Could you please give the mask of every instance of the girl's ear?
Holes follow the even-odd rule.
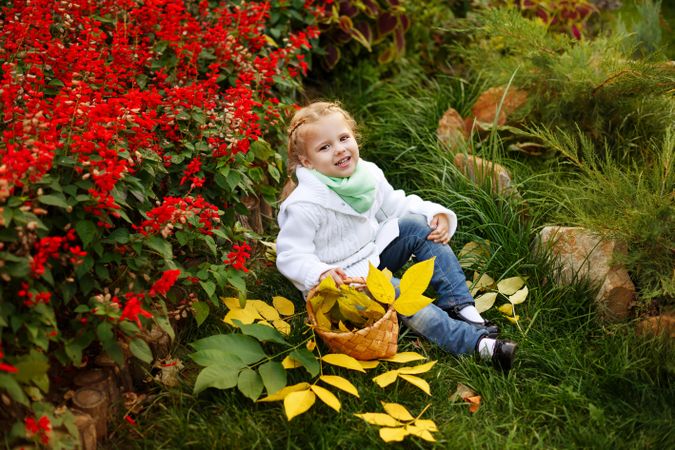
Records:
[[[302,166],[306,168],[311,169],[312,167],[311,163],[307,157],[305,155],[301,154],[297,156]]]

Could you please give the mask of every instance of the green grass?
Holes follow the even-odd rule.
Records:
[[[600,322],[592,301],[595,291],[583,281],[564,287],[551,282],[551,264],[546,256],[532,253],[531,242],[543,220],[553,214],[540,195],[523,190],[535,180],[541,180],[540,188],[544,191],[546,174],[535,174],[508,157],[496,138],[479,151],[527,176],[520,185],[524,198],[503,199],[492,194],[489,186],[473,186],[462,177],[452,165],[452,157],[437,146],[434,133],[439,116],[450,105],[463,112],[480,89],[446,77],[431,82],[412,70],[396,79],[374,84],[335,80],[333,93],[324,92],[326,98],[340,98],[363,126],[362,154],[383,167],[393,185],[451,207],[459,215],[460,229],[451,242],[456,251],[469,240],[489,240],[493,254],[472,268],[487,272],[497,279],[515,275],[528,276],[529,299],[517,308],[522,320],[514,326],[493,309],[484,315],[498,323],[504,336],[520,343],[517,364],[508,377],[472,357],[454,357],[404,332],[398,350],[415,350],[439,362],[423,377],[431,384],[431,397],[401,380],[382,390],[371,379],[394,364],[384,365],[365,374],[325,367],[328,372],[345,376],[359,388],[360,399],[338,392],[343,408],[339,414],[319,403],[311,411],[287,422],[281,404],[252,403],[235,390],[221,391],[210,389],[196,397],[191,394],[197,368],[187,362],[181,387],[172,389],[155,388],[155,397],[136,418],[138,426],[133,428],[121,421],[106,447],[131,449],[184,448],[319,449],[384,448],[376,429],[352,414],[382,411],[380,401],[399,402],[416,414],[430,404],[423,418],[433,419],[439,427],[435,445],[412,438],[395,448],[597,448],[602,449],[675,448],[673,424],[675,357],[671,340],[636,337],[633,323],[607,325]],[[275,294],[290,297],[301,308],[301,296],[272,268],[262,271],[251,285],[251,298],[271,299]],[[186,343],[207,335],[229,331],[219,319],[225,311],[218,311],[200,328],[188,327],[181,331],[180,342]],[[449,401],[459,382],[469,386],[482,396],[481,409],[471,415],[466,404]],[[289,383],[307,380],[302,368],[290,372]],[[295,319],[293,342],[301,342],[302,317]],[[175,354],[188,362],[188,348],[177,346]]]

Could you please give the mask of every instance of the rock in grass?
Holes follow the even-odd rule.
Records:
[[[637,334],[641,335],[666,336],[672,339],[675,338],[675,312],[671,312],[665,313],[658,316],[650,317],[641,321],[637,325],[636,330]]]
[[[458,154],[454,158],[454,164],[465,176],[475,183],[480,184],[484,183],[488,176],[492,178],[492,191],[502,195],[508,195],[515,194],[515,189],[512,185],[511,177],[507,169],[501,165],[485,159],[472,155]]]
[[[465,123],[460,114],[454,108],[449,108],[440,119],[437,131],[437,135],[439,142],[445,146],[449,151],[454,153],[464,146],[469,133],[465,127]]]
[[[539,248],[550,248],[559,265],[556,275],[556,280],[560,283],[570,283],[579,278],[586,278],[600,286],[595,299],[601,316],[605,321],[621,321],[629,317],[630,310],[635,298],[635,287],[623,265],[616,263],[616,256],[627,253],[625,249],[614,240],[604,239],[589,230],[579,227],[547,226],[539,234]]]

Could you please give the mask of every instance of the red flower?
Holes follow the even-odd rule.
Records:
[[[168,270],[163,273],[160,279],[155,282],[152,286],[149,292],[149,295],[152,296],[159,294],[166,295],[167,293],[174,284],[179,276],[181,272],[178,268],[174,270]]]
[[[234,251],[227,254],[228,259],[224,261],[225,264],[229,264],[237,270],[241,270],[248,273],[248,269],[244,265],[247,259],[250,258],[250,254],[251,248],[248,244],[244,242],[243,244],[233,246]]]
[[[38,435],[40,441],[44,446],[49,444],[50,437],[52,430],[50,419],[46,416],[41,416],[39,420],[36,421],[34,417],[27,417],[24,422],[27,437],[31,439],[34,435]]]
[[[141,294],[127,293],[126,295],[127,301],[125,305],[121,315],[119,319],[121,321],[126,319],[136,323],[139,328],[142,328],[142,325],[138,316],[141,315],[147,318],[151,318],[153,317],[151,313],[143,309],[140,301],[144,296]]]
[[[133,426],[137,426],[137,424],[135,420],[131,417],[129,415],[125,415],[124,418],[129,424]]]

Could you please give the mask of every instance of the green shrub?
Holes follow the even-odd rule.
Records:
[[[673,262],[673,254],[675,239],[675,193],[675,127],[666,128],[663,140],[649,142],[653,159],[638,162],[619,164],[610,158],[600,156],[594,144],[583,136],[555,133],[540,128],[537,133],[547,145],[559,148],[563,154],[576,152],[579,147],[582,156],[573,163],[548,179],[534,178],[524,184],[529,188],[533,203],[552,208],[546,220],[569,225],[583,226],[593,230],[605,237],[615,239],[626,244],[629,253],[618,262],[625,263],[638,290],[637,313],[653,312],[654,307],[672,306],[675,299],[675,277]]]
[[[520,118],[527,122],[573,133],[578,129],[595,142],[607,142],[606,148],[617,157],[639,158],[651,149],[643,144],[650,139],[663,139],[666,128],[675,121],[675,99],[671,93],[675,83],[675,68],[663,61],[631,60],[632,51],[625,51],[625,42],[620,36],[604,36],[591,41],[577,41],[559,34],[550,34],[544,25],[521,17],[516,11],[508,9],[490,9],[482,12],[476,16],[477,29],[471,35],[472,43],[464,48],[457,48],[474,74],[492,86],[506,85],[513,75],[513,84],[528,91],[530,100],[529,107],[522,110]]]
[[[141,336],[144,327],[159,326],[172,336],[168,310],[192,311],[200,322],[223,293],[246,290],[245,275],[251,250],[236,215],[249,213],[243,198],[254,194],[273,202],[280,177],[281,158],[262,137],[273,140],[306,68],[304,57],[318,35],[316,6],[304,1],[296,11],[261,1],[216,5],[175,0],[158,2],[73,0],[57,7],[51,1],[17,2],[3,8],[0,32],[0,96],[3,118],[0,127],[0,388],[3,403],[0,432],[9,439],[26,438],[52,445],[48,426],[62,420],[43,405],[53,401],[49,375],[67,367],[85,365],[87,357],[102,351],[123,366],[128,353],[150,364],[154,356]],[[282,47],[266,37],[268,33],[281,36]],[[267,23],[273,13],[276,24]]]

